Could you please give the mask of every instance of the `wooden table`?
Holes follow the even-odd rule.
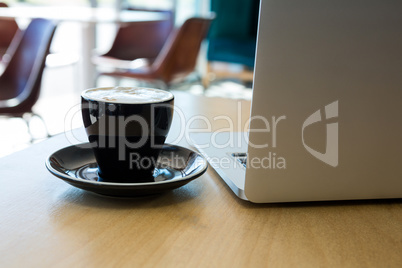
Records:
[[[73,187],[50,174],[43,163],[49,154],[69,144],[64,135],[60,135],[0,160],[0,267],[141,267],[146,266],[175,267],[382,267],[400,267],[402,262],[402,205],[400,200],[274,204],[254,204],[239,200],[221,180],[211,168],[202,176],[183,187],[161,195],[130,199],[117,199],[98,196]],[[177,107],[183,110],[187,120],[198,114],[212,120],[212,131],[226,127],[224,120],[213,120],[217,116],[226,115],[234,119],[235,126],[244,124],[248,118],[250,102],[208,98],[175,92]],[[180,131],[180,121],[176,116],[169,140]],[[204,127],[200,119],[188,127]],[[189,146],[183,138],[178,144]],[[238,115],[243,118],[238,122]],[[237,113],[238,106],[242,110]]]
[[[54,6],[18,6],[14,7],[0,8],[0,18],[19,19],[43,18],[63,22],[78,22],[81,26],[81,65],[82,67],[80,81],[82,82],[80,86],[82,90],[89,88],[94,87],[95,77],[95,68],[91,61],[92,53],[96,46],[95,25],[99,23],[114,23],[119,24],[162,20],[167,19],[166,15],[159,12],[138,11],[128,10],[117,11],[116,9],[108,8],[74,7]]]

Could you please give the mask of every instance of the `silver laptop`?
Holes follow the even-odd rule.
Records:
[[[196,147],[209,159],[212,166],[239,197],[254,202],[274,202],[398,198],[402,196],[402,1],[382,0],[351,1],[346,0],[261,0],[254,83],[249,133],[194,133],[191,137]]]

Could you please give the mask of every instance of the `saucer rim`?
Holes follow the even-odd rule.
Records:
[[[203,164],[201,169],[197,172],[193,174],[181,177],[176,179],[163,181],[151,182],[128,183],[108,182],[91,181],[80,178],[73,177],[68,175],[53,168],[50,163],[50,158],[55,154],[63,150],[73,147],[78,147],[81,145],[90,144],[87,142],[82,143],[70,145],[62,148],[52,153],[46,158],[45,165],[49,172],[58,177],[64,180],[71,181],[75,181],[78,183],[90,184],[98,186],[105,186],[124,187],[124,188],[132,186],[133,187],[149,186],[153,186],[173,183],[183,181],[191,180],[200,176],[205,173],[208,167],[208,163],[205,157],[200,153],[188,148],[182,146],[166,143],[163,145],[166,146],[174,147],[190,151],[195,153],[203,159]],[[92,150],[89,148],[80,148],[84,150]]]

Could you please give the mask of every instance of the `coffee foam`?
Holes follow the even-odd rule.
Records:
[[[157,89],[134,87],[113,87],[108,88],[96,88],[85,90],[81,95],[83,98],[102,102],[115,103],[133,104],[140,103],[155,103],[169,100],[173,98],[173,94],[167,91]]]

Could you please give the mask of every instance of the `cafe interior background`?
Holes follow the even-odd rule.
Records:
[[[21,118],[12,118],[0,116],[0,157],[25,148],[44,139],[46,135],[43,120],[50,136],[82,126],[81,117],[75,112],[80,101],[79,97],[82,90],[79,79],[80,73],[80,49],[83,38],[80,31],[80,26],[78,22],[61,22],[58,26],[50,47],[50,54],[47,59],[42,79],[40,98],[33,108],[34,112],[41,116],[43,121],[38,118],[33,118],[30,122],[31,135],[26,124]],[[252,74],[252,68],[231,62],[215,62],[214,68],[219,72],[235,74],[224,77],[216,77],[214,71],[207,71],[207,51],[209,42],[208,37],[202,43],[197,62],[196,71],[202,79],[209,79],[206,87],[197,79],[188,79],[187,83],[180,83],[172,87],[173,90],[186,91],[190,94],[203,95],[210,97],[242,99],[251,99],[252,81],[245,79],[239,79],[236,74],[240,74],[244,71]],[[9,7],[18,6],[65,6],[102,7],[118,9],[124,9],[130,7],[158,10],[173,10],[175,27],[179,27],[187,19],[191,17],[204,16],[211,14],[211,0],[96,0],[70,0],[66,1],[36,0],[4,0]],[[96,50],[93,54],[102,54],[110,49],[118,28],[116,24],[107,23],[96,24]],[[134,79],[121,79],[117,82],[110,77],[101,77],[96,81],[97,86],[109,86],[118,84],[125,86],[136,85]],[[18,24],[22,29],[29,23],[29,19],[17,19]],[[246,4],[249,0],[235,0]],[[229,3],[235,2],[225,1]]]

